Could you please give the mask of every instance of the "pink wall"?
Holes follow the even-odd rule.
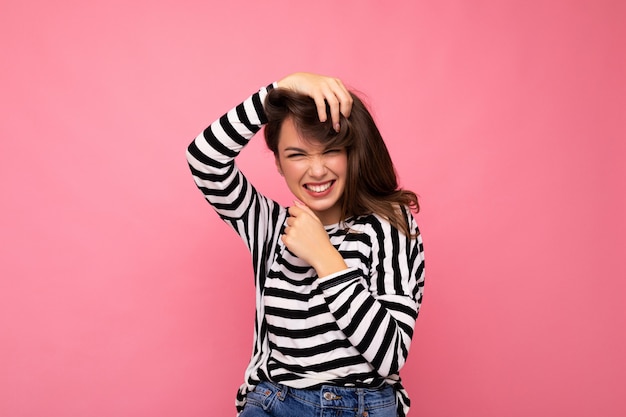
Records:
[[[411,416],[625,416],[626,338],[625,197],[626,117],[624,1],[407,1],[400,5],[370,1],[337,2],[251,1],[210,2],[202,1],[30,1],[4,0],[0,17],[1,203],[0,231],[0,415],[8,417],[234,416],[233,397],[250,354],[253,307],[251,268],[245,246],[214,215],[192,183],[184,158],[185,145],[209,122],[257,88],[297,69],[334,74],[366,93],[394,157],[404,185],[420,193],[424,210],[418,217],[426,242],[428,272],[425,300],[405,377],[414,402]],[[282,201],[290,201],[268,154],[257,141],[243,155],[241,165],[263,191]]]

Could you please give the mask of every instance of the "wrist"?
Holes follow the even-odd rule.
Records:
[[[282,88],[288,88],[290,85],[289,80],[291,76],[292,75],[287,75],[289,76],[286,76],[277,81],[276,80],[277,87]]]
[[[312,265],[316,271],[319,278],[325,277],[347,269],[348,267],[340,253],[333,247],[331,245],[331,249],[332,249],[318,257],[319,261]]]

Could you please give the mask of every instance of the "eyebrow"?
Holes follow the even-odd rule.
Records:
[[[296,147],[288,147],[283,150],[284,151],[293,151],[302,153],[306,153],[306,150]]]
[[[303,153],[307,153],[308,151],[304,149],[296,147],[290,146],[283,149],[283,152],[290,151]],[[323,150],[325,151],[327,150],[344,148],[345,147],[337,146],[325,146]]]

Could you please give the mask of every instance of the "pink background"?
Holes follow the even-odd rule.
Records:
[[[234,394],[242,379],[252,344],[253,292],[249,255],[237,236],[221,223],[194,187],[184,156],[186,144],[211,121],[259,87],[298,69],[335,75],[367,95],[405,186],[420,193],[423,210],[418,216],[427,249],[427,285],[412,352],[403,374],[413,399],[412,416],[626,416],[626,298],[625,99],[626,3],[619,1],[315,1],[4,1],[0,13],[1,174],[0,321],[0,415],[8,417],[151,416],[234,416]],[[261,190],[286,204],[291,200],[274,169],[271,156],[258,140],[243,155],[240,164]]]

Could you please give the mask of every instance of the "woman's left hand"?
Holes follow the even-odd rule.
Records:
[[[294,206],[289,208],[289,212],[290,216],[287,220],[287,225],[281,238],[283,242],[289,250],[301,259],[310,264],[316,271],[319,277],[323,277],[348,268],[341,255],[333,246],[323,225],[319,219],[311,209],[302,203],[296,201]]]

